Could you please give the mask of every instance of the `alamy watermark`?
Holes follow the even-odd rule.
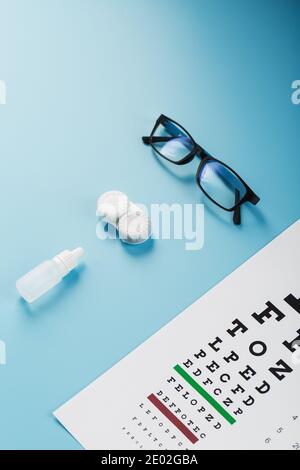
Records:
[[[202,249],[204,244],[204,204],[181,204],[177,203],[169,204],[164,203],[160,204],[151,204],[149,210],[145,205],[139,204],[140,209],[151,219],[151,238],[155,240],[185,240],[185,250],[189,251],[193,251]],[[105,217],[100,217],[96,227],[96,235],[98,239],[103,240],[108,238],[113,239],[118,238],[119,234],[113,223],[106,226],[107,221]],[[113,206],[111,212],[119,213],[117,209]],[[139,226],[135,224],[135,230]]]
[[[6,364],[6,343],[2,340],[0,340],[0,366]]]
[[[6,104],[6,84],[4,80],[0,80],[0,105],[3,104],[3,105]]]
[[[300,80],[296,80],[292,83],[291,87],[293,91],[291,96],[291,100],[294,105],[299,105],[300,103]]]

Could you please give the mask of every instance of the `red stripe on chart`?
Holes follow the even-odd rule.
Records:
[[[153,394],[152,394],[147,397],[150,402],[183,434],[184,434],[189,441],[194,444],[199,440],[177,417]]]

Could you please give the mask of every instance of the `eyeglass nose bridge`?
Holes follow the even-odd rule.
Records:
[[[206,150],[198,144],[196,144],[192,155],[195,156],[199,156],[201,160],[204,158],[209,156]]]

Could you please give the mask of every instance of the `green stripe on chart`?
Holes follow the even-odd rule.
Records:
[[[234,424],[236,422],[235,418],[230,415],[211,395],[192,378],[181,366],[177,364],[174,368],[174,369],[184,380],[190,384],[192,388],[198,392],[210,405],[214,407],[216,411],[226,419],[230,424]]]

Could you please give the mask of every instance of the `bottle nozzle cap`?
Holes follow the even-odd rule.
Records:
[[[71,253],[74,258],[75,259],[77,260],[84,255],[84,249],[81,247],[77,247],[76,249],[72,250],[72,252]]]
[[[67,250],[63,251],[53,258],[54,262],[56,262],[57,265],[60,271],[62,276],[64,276],[77,266],[79,258],[84,254],[84,252],[83,248],[79,247],[77,247],[77,248],[71,251]]]

